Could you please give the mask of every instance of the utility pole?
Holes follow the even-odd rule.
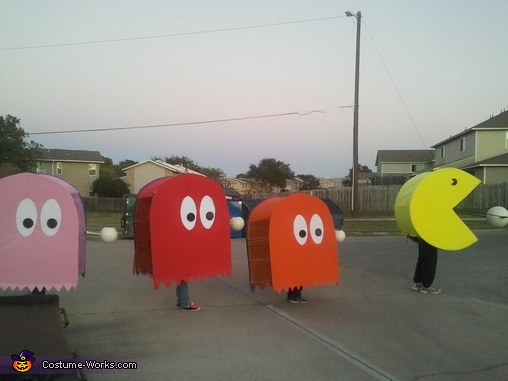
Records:
[[[359,213],[359,195],[358,182],[359,178],[358,147],[358,131],[359,85],[360,57],[360,42],[361,20],[361,13],[359,10],[356,15],[355,15],[348,11],[345,13],[349,17],[355,17],[357,21],[356,51],[355,80],[354,110],[353,133],[353,157],[352,180],[352,206],[351,211],[352,217],[357,217]]]

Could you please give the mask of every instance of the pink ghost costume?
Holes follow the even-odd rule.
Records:
[[[80,195],[74,187],[57,177],[39,174],[21,173],[0,179],[0,258],[0,289],[22,289],[26,287],[31,291],[37,288],[41,290],[54,288],[58,291],[63,288],[67,290],[77,286],[79,273],[84,276],[85,266],[85,250],[86,230],[85,215]]]

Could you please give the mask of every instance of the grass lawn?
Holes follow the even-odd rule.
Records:
[[[115,228],[120,232],[121,230],[120,221],[123,215],[123,212],[87,212],[86,217],[87,231],[98,232],[104,227],[111,227]]]
[[[358,219],[354,219],[346,215],[344,218],[344,230],[347,236],[365,236],[388,235],[401,235],[393,214],[389,214],[377,215],[365,215]],[[120,232],[121,230],[120,221],[123,215],[123,212],[89,212],[86,214],[87,220],[87,231],[99,232],[104,227],[111,227],[115,228]],[[490,229],[496,228],[487,223],[484,217],[486,212],[481,211],[473,213],[457,213],[471,230]]]

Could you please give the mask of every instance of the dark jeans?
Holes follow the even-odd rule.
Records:
[[[420,238],[419,242],[419,246],[418,250],[419,254],[413,280],[416,283],[422,283],[423,287],[430,287],[433,283],[436,271],[437,265],[437,248],[436,248]]]

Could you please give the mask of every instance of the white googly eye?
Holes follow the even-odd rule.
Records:
[[[211,197],[209,196],[204,196],[201,202],[200,209],[200,215],[201,221],[203,225],[206,229],[210,229],[214,222],[215,218],[215,206],[213,201]]]
[[[297,241],[300,245],[304,245],[306,243],[308,236],[307,225],[305,220],[303,216],[301,215],[297,215],[294,220],[293,227],[293,229],[294,235]]]
[[[195,202],[190,196],[186,196],[183,200],[181,205],[180,212],[181,220],[183,224],[187,230],[192,230],[196,224],[197,214],[197,210]]]
[[[57,201],[53,199],[49,199],[43,206],[41,213],[41,227],[44,233],[48,236],[52,236],[56,234],[61,224],[61,209]]]
[[[22,236],[27,237],[32,233],[35,228],[37,221],[37,212],[35,204],[32,200],[27,198],[21,201],[17,208],[16,215],[16,225],[19,232]]]
[[[319,244],[322,242],[324,234],[324,229],[323,222],[321,218],[318,214],[314,214],[311,219],[310,224],[310,231],[312,239],[314,243]]]

